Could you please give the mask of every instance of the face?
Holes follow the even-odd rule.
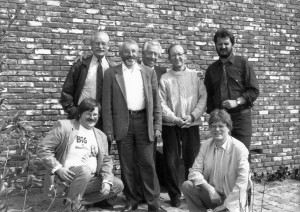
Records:
[[[153,67],[154,67],[154,66],[157,62],[157,61],[160,51],[159,47],[155,45],[148,45],[146,50],[143,51],[142,56],[143,62],[146,66]]]
[[[98,107],[95,107],[93,111],[86,111],[82,113],[79,120],[81,125],[87,129],[92,129],[96,124],[98,120],[99,114]]]
[[[220,122],[216,122],[212,124],[211,124],[210,128],[211,132],[211,134],[213,138],[216,142],[225,142],[226,139],[229,133],[229,129],[226,124],[223,123],[219,121]]]
[[[174,69],[175,68],[180,68],[184,66],[185,65],[186,55],[184,54],[184,50],[182,46],[178,45],[177,45],[173,47],[172,47],[169,52],[169,60],[172,64]]]
[[[105,33],[98,33],[94,35],[91,40],[91,48],[93,52],[94,55],[99,59],[103,58],[107,53],[109,48],[109,38],[107,34]]]
[[[122,59],[127,68],[132,68],[133,66],[136,62],[138,58],[138,51],[139,53],[138,46],[136,44],[124,43],[120,52],[120,56]]]
[[[217,39],[217,43],[215,44],[216,48],[216,50],[220,58],[226,58],[230,57],[231,53],[232,55],[233,47],[229,37],[224,38],[218,37]]]

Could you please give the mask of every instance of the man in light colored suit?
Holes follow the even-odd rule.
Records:
[[[98,120],[99,114],[101,107],[99,103],[94,99],[88,98],[82,101],[78,107],[78,115],[76,119],[68,120],[61,120],[54,124],[53,128],[38,145],[37,152],[38,157],[42,160],[48,171],[45,177],[44,191],[48,190],[50,183],[56,182],[57,190],[64,190],[66,194],[64,202],[64,212],[85,211],[85,206],[99,202],[114,196],[121,192],[123,188],[123,184],[120,179],[116,178],[112,173],[113,167],[113,163],[112,159],[108,154],[108,147],[106,135],[98,129],[94,127]]]
[[[223,211],[228,211],[235,212],[246,211],[247,191],[251,186],[250,173],[250,168],[248,160],[248,151],[244,144],[230,135],[230,132],[232,128],[232,122],[229,114],[223,109],[216,109],[210,114],[209,125],[211,132],[212,138],[207,140],[202,143],[199,153],[192,167],[189,171],[188,181],[184,182],[182,186],[182,191],[186,198],[189,210],[193,212],[206,212],[210,207],[214,212]]]
[[[111,141],[116,140],[121,164],[121,178],[124,184],[124,193],[127,199],[127,203],[123,211],[132,211],[137,209],[138,205],[138,201],[136,197],[136,176],[134,171],[136,163],[138,163],[138,168],[143,184],[143,192],[149,211],[162,211],[158,204],[160,191],[153,156],[153,143],[156,137],[161,137],[161,109],[158,92],[158,87],[155,71],[145,66],[141,66],[137,63],[138,51],[138,46],[135,41],[128,39],[123,42],[119,49],[119,53],[123,63],[117,66],[111,68],[105,73],[103,91],[103,115],[104,131]],[[136,160],[133,159],[135,154]]]

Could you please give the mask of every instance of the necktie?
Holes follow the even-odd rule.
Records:
[[[225,100],[229,99],[228,85],[227,80],[226,65],[226,63],[223,63],[223,74],[221,80],[221,102],[223,102]]]
[[[101,106],[102,104],[102,95],[103,79],[103,71],[101,63],[101,62],[100,58],[98,61],[99,65],[98,63],[97,76],[96,89],[96,96],[97,100],[100,104]]]

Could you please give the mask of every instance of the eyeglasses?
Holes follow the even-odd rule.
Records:
[[[216,130],[218,127],[221,131],[222,130],[227,126],[225,125],[212,125],[209,127],[213,130]]]
[[[180,57],[181,57],[185,54],[183,53],[179,53],[175,54],[170,54],[171,59],[172,58],[176,58],[177,56]]]

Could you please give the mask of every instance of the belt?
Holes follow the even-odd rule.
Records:
[[[146,109],[141,109],[143,110],[128,110],[129,114],[132,115],[141,114],[146,112]]]

